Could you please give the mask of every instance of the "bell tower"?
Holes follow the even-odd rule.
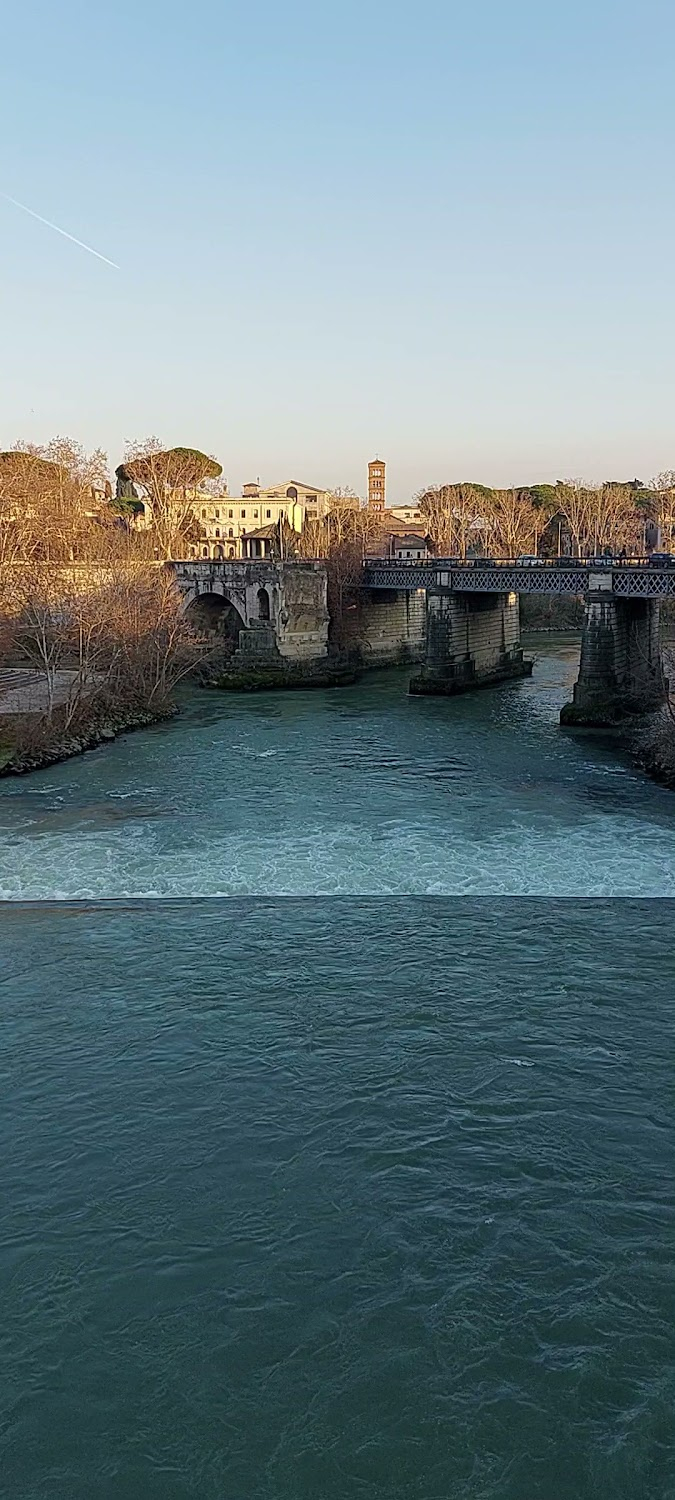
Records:
[[[379,511],[384,510],[385,502],[385,492],[386,466],[384,461],[377,459],[370,462],[368,466],[368,509]]]

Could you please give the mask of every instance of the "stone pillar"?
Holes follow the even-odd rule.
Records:
[[[531,674],[533,662],[524,658],[520,644],[519,601],[515,594],[471,593],[429,590],[427,599],[426,659],[421,671],[410,683],[410,692],[414,694],[451,694]]]
[[[325,658],[328,652],[328,634],[329,618],[327,602],[327,570],[324,562],[291,562],[278,563],[277,568],[279,583],[279,606],[276,621],[276,637],[280,655],[290,661],[307,661]]]
[[[586,602],[578,679],[573,692],[573,701],[562,708],[561,724],[601,727],[615,724],[626,716],[650,712],[664,702],[668,688],[661,655],[658,600],[616,598],[606,589],[593,589],[593,579]]]

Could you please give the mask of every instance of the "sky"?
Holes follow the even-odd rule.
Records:
[[[672,90],[675,7],[657,0],[294,0],[119,0],[105,7],[86,0],[29,0],[5,8],[0,66],[0,192],[19,200],[117,264],[117,270],[0,198],[0,447],[66,433],[120,461],[126,441],[151,435],[216,454],[233,493],[250,478],[365,489],[367,460],[377,455],[388,463],[388,499],[401,502],[429,483],[470,480],[503,486],[564,478],[648,478],[675,463],[672,162],[675,131]]]

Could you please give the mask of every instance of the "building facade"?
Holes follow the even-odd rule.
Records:
[[[417,526],[424,525],[424,517],[418,506],[413,501],[410,504],[391,507],[388,511],[388,515],[396,520],[409,525],[413,525]]]
[[[197,496],[192,507],[201,537],[191,545],[191,555],[217,559],[236,559],[253,556],[262,557],[270,555],[272,539],[281,521],[299,533],[307,522],[324,517],[330,509],[333,499],[331,492],[292,479],[268,488],[262,488],[256,483],[245,484],[239,497],[225,493],[217,497]]]
[[[404,534],[400,536],[392,536],[392,554],[395,559],[405,561],[423,561],[428,555],[428,547],[425,537],[418,534]]]

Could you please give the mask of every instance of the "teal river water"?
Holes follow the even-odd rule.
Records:
[[[674,1315],[673,906],[675,887],[675,797],[643,780],[615,743],[560,733],[555,718],[574,674],[573,648],[548,642],[532,681],[452,702],[406,699],[401,675],[387,673],[341,693],[240,699],[190,694],[182,717],[0,791],[0,1233],[0,1491],[12,1500],[603,1500],[674,1500],[675,1319]]]
[[[0,898],[23,899],[254,894],[426,894],[675,895],[675,795],[649,783],[611,743],[559,730],[558,714],[576,676],[579,646],[537,642],[540,660],[533,680],[455,700],[407,698],[405,673],[384,673],[344,691],[233,697],[202,692],[187,698],[182,717],[36,776],[0,782]]]

